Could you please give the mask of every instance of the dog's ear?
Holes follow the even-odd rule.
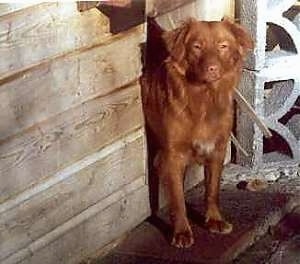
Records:
[[[245,28],[240,25],[236,23],[235,23],[228,18],[226,17],[225,16],[222,20],[222,21],[232,33],[236,39],[240,47],[239,46],[239,51],[242,57],[245,57],[249,51],[253,50],[254,46],[254,43],[249,33]]]
[[[179,27],[173,30],[164,32],[162,36],[163,39],[165,43],[167,51],[169,52],[170,56],[180,64],[184,63],[185,55],[185,51],[186,53],[185,46],[187,38],[187,37],[191,24],[197,20],[191,18],[189,20],[185,22]]]

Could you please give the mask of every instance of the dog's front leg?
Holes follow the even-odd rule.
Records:
[[[223,163],[225,154],[218,153],[209,158],[207,162],[204,167],[205,179],[205,192],[206,214],[206,226],[211,232],[218,233],[229,234],[232,230],[232,225],[224,220],[221,214],[219,207],[219,200],[220,180],[223,168]]]
[[[187,248],[191,246],[194,241],[192,231],[187,218],[186,213],[186,209],[184,197],[183,182],[183,178],[184,172],[186,165],[186,158],[183,154],[173,151],[167,150],[161,152],[159,156],[158,172],[165,189],[168,198],[170,209],[170,215],[174,230],[173,232],[172,245],[181,248]]]

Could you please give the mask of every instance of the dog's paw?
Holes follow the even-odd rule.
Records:
[[[205,225],[208,230],[213,233],[224,234],[229,234],[231,233],[233,229],[233,225],[227,222],[222,220],[208,219],[207,218]]]
[[[174,229],[173,236],[172,240],[171,245],[176,247],[179,248],[188,248],[192,246],[194,242],[194,240],[192,230],[187,218],[186,217],[182,217],[174,218],[172,217],[174,225]]]
[[[194,243],[194,240],[192,232],[190,229],[187,229],[187,230],[179,232],[174,232],[173,237],[171,244],[171,245],[176,247],[179,248],[187,248],[191,247]]]

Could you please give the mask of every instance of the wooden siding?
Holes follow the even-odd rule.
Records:
[[[149,215],[148,188],[146,174],[146,153],[140,90],[138,81],[141,71],[140,43],[145,40],[144,25],[138,26],[113,36],[109,31],[109,19],[95,8],[81,13],[77,11],[77,4],[73,3],[7,4],[0,4],[0,101],[0,183],[0,262],[4,264],[73,264],[92,254],[138,224]],[[157,20],[165,26],[170,26],[169,14],[177,24],[189,16],[196,16],[200,1],[176,0],[170,6],[168,0],[154,0],[159,16]],[[202,173],[196,167],[189,169],[187,187],[195,185],[202,177]]]
[[[33,5],[15,4],[0,4],[0,101],[0,200],[0,262],[4,264],[25,263],[35,264],[44,263],[77,263],[86,256],[93,253],[135,226],[149,215],[145,141],[143,126],[144,122],[141,103],[139,79],[141,72],[141,59],[140,44],[145,39],[144,26],[140,25],[115,35],[109,34],[109,19],[95,8],[82,13],[78,12],[76,2],[71,3],[42,3]]]
[[[90,101],[84,103],[75,108],[68,110],[33,127],[14,137],[4,140],[0,147],[0,182],[1,180],[0,191],[2,201],[24,190],[34,184],[52,175],[67,166],[106,145],[136,129],[141,127],[143,119],[140,106],[141,102],[139,94],[139,86],[134,85],[104,97],[98,97]]]
[[[0,68],[0,80],[13,74],[22,71],[51,58],[69,53],[70,52],[106,42],[110,37],[108,19],[95,9],[82,13],[77,12],[76,3],[43,3],[6,16],[0,17],[0,55],[1,59]]]
[[[116,89],[136,80],[141,70],[140,61],[140,51],[139,44],[141,41],[141,35],[139,29],[135,29],[125,34],[121,34],[113,38],[110,42],[87,50],[82,52],[72,54],[43,64],[13,78],[9,81],[1,85],[0,96],[1,103],[0,108],[0,140],[10,135],[14,135],[38,122],[40,122],[69,109],[75,107],[88,100],[97,97],[113,92]],[[122,50],[126,45],[126,52],[115,52],[118,50]]]
[[[0,214],[0,241],[3,241],[0,250],[0,256],[5,257],[11,254],[17,249],[21,249],[33,240],[37,239],[86,209],[91,205],[96,203],[109,196],[134,181],[144,176],[144,171],[145,161],[137,162],[143,154],[144,149],[143,130],[139,129],[132,135],[105,148],[96,153],[89,156],[85,163],[91,163],[82,168],[81,164],[76,164],[76,168],[80,169],[54,185],[49,184],[49,189],[45,192],[40,192],[30,199]]]

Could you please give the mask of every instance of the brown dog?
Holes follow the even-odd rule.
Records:
[[[174,229],[172,244],[177,247],[190,247],[193,243],[193,235],[186,214],[183,186],[183,177],[186,166],[193,162],[200,162],[204,165],[206,194],[206,225],[211,232],[228,233],[232,231],[232,225],[224,220],[219,209],[219,187],[225,153],[233,123],[233,92],[239,81],[243,60],[249,50],[253,48],[253,43],[249,35],[242,27],[227,20],[220,22],[201,22],[191,19],[178,28],[178,29],[161,34],[167,51],[166,58],[159,67],[146,67],[142,80],[142,93],[146,122],[159,146],[154,162],[161,180],[164,185],[168,195],[170,206],[171,218]],[[151,56],[155,56],[152,49]]]

